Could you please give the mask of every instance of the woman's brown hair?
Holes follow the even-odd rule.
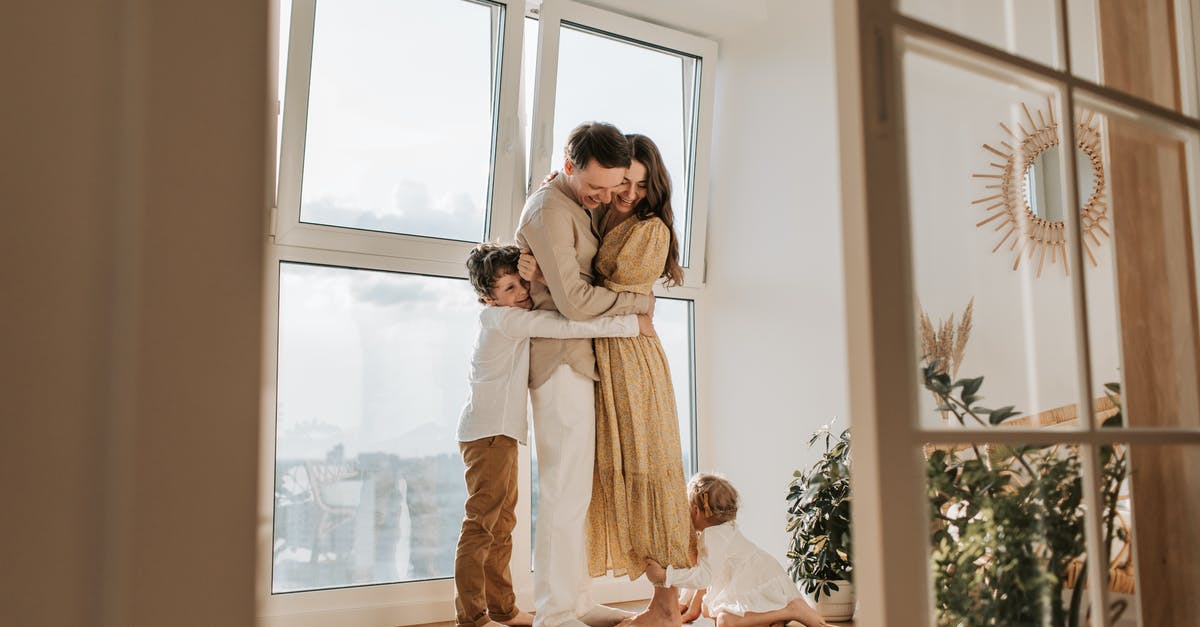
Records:
[[[667,227],[670,235],[670,243],[664,269],[661,277],[666,279],[665,284],[670,287],[682,284],[684,277],[683,270],[679,263],[679,246],[673,223],[674,218],[671,202],[671,182],[659,150],[655,144],[649,137],[639,134],[625,135],[629,142],[633,160],[642,163],[646,168],[646,195],[633,210],[635,216],[640,220],[656,217],[662,220]]]

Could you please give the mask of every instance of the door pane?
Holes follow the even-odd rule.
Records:
[[[551,168],[561,170],[566,140],[571,129],[585,121],[602,121],[614,124],[623,132],[645,134],[655,142],[661,152],[672,183],[671,201],[675,219],[675,229],[681,245],[681,264],[687,268],[689,257],[689,224],[691,212],[691,187],[698,89],[701,65],[698,58],[564,23],[560,33],[558,68]],[[544,173],[532,173],[533,180],[538,181]]]
[[[1085,240],[1089,257],[1094,249],[1101,272],[1093,272],[1090,258],[1086,284],[1089,295],[1089,318],[1107,328],[1090,328],[1092,352],[1114,355],[1107,368],[1093,359],[1093,380],[1122,382],[1126,427],[1200,427],[1200,332],[1198,328],[1197,243],[1196,189],[1200,138],[1194,130],[1183,129],[1145,115],[1135,117],[1103,100],[1084,93],[1078,97],[1080,122],[1086,121],[1097,130],[1088,132],[1104,159],[1105,195],[1094,204],[1083,224],[1097,223]],[[1092,298],[1103,291],[1104,298]]]
[[[1011,406],[1011,422],[1028,416],[1026,423],[1071,414],[1078,400],[1078,363],[1071,273],[1078,271],[1068,253],[1063,169],[1061,93],[1049,86],[981,64],[960,53],[908,39],[903,55],[912,267],[915,296],[921,313],[920,351],[953,381],[979,378],[965,403],[961,387],[947,396],[954,409],[941,411],[934,393],[920,395],[922,427],[980,428],[989,426],[994,417],[989,411]],[[1104,397],[1103,380],[1095,383],[1094,397]],[[1110,355],[1108,371],[1116,372],[1116,354]]]
[[[1044,0],[1010,0],[1002,2],[965,2],[958,0],[900,0],[899,9],[902,13],[960,35],[1057,69],[1062,69],[1057,3]],[[1070,0],[1072,7],[1089,5],[1092,0]],[[1080,8],[1080,21],[1084,19]],[[1077,14],[1072,12],[1073,20]]]
[[[346,0],[317,3],[300,212],[302,222],[479,242],[485,235],[490,193],[503,7],[479,2],[436,0]]]
[[[471,286],[462,280],[283,262],[280,267],[280,303],[276,432],[273,593],[450,577],[465,498],[462,464],[455,437],[456,423],[467,393],[467,366],[476,332],[478,306]]]
[[[1077,446],[1068,444],[1041,446],[990,444],[952,444],[925,446],[930,525],[931,569],[936,624],[940,626],[975,625],[1040,625],[1060,627],[1087,624],[1070,616],[1083,616],[1088,606],[1086,591],[1078,582],[1086,580],[1084,511],[1087,506]]]
[[[1196,594],[1200,571],[1200,500],[1200,445],[1148,445],[1114,446],[1111,464],[1124,462],[1128,469],[1128,480],[1120,485],[1107,486],[1114,516],[1110,525],[1112,538],[1106,575],[1109,585],[1111,614],[1124,609],[1127,622],[1114,622],[1115,627],[1138,625],[1194,625],[1200,614],[1200,595]],[[1142,622],[1134,622],[1138,613]]]

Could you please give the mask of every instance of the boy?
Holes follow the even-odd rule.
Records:
[[[455,559],[456,619],[457,627],[531,626],[533,616],[516,608],[509,567],[517,497],[517,443],[526,444],[528,428],[529,337],[579,338],[636,336],[640,333],[654,334],[649,317],[631,315],[603,317],[588,321],[572,321],[553,311],[533,311],[527,283],[518,276],[519,247],[487,243],[472,248],[467,261],[470,280],[485,308],[480,314],[480,329],[472,357],[469,396],[458,424],[457,436],[466,468],[467,500]]]

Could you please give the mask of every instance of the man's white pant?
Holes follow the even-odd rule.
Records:
[[[592,608],[586,550],[586,518],[591,496],[595,450],[595,406],[593,381],[564,364],[559,366],[543,385],[531,391],[538,470],[539,500],[534,547],[534,601],[536,612],[533,627],[555,627],[582,614]]]

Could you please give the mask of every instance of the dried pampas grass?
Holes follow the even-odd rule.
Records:
[[[953,315],[935,325],[923,307],[920,314],[920,331],[922,352],[927,363],[938,362],[938,372],[948,374],[953,378],[957,376],[958,371],[964,357],[965,349],[972,328],[973,296],[962,313],[959,323],[955,325]]]

